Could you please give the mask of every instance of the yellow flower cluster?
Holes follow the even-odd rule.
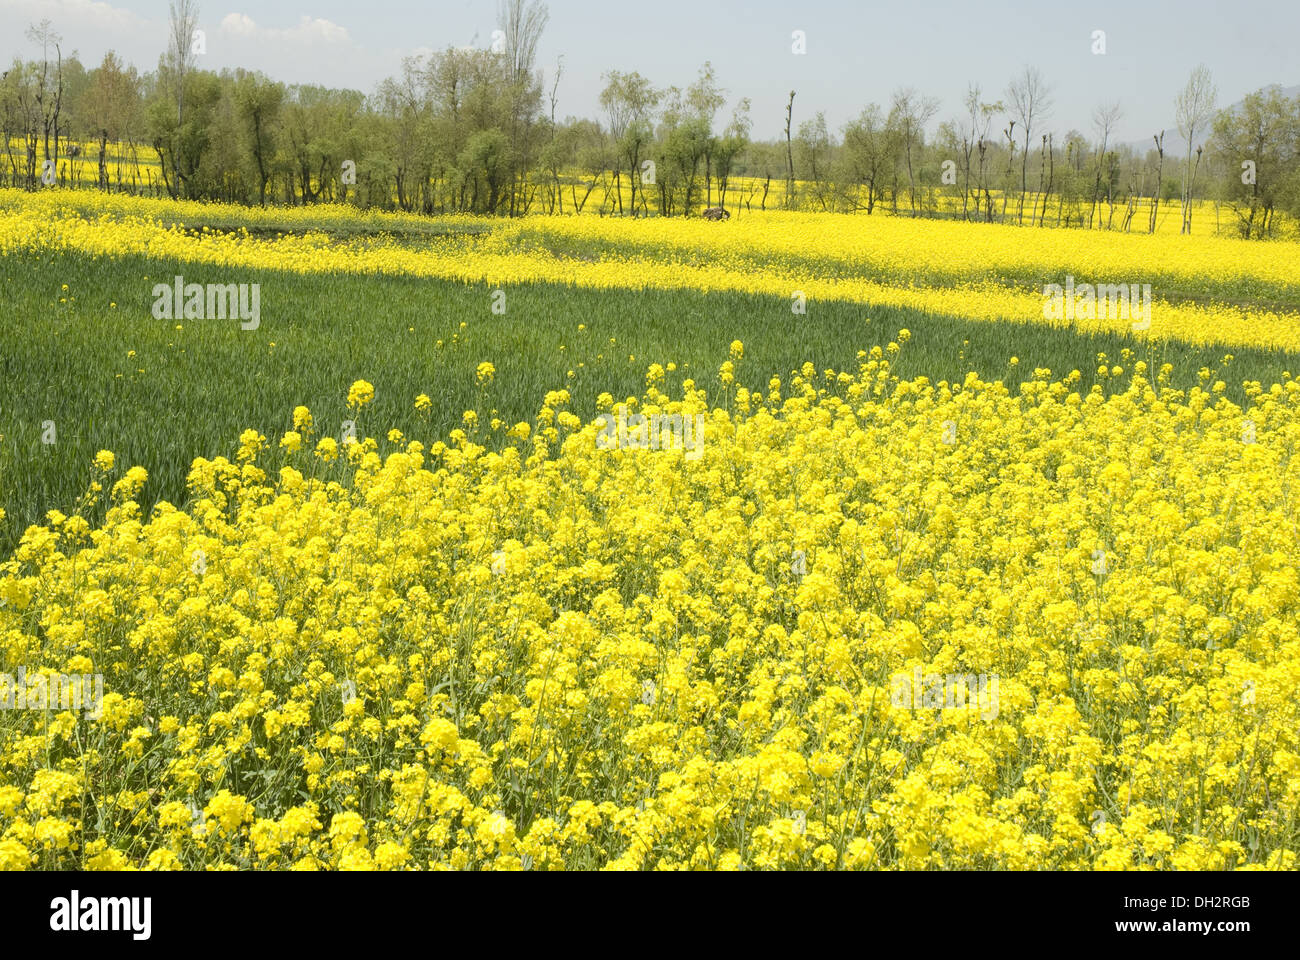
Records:
[[[30,670],[104,676],[97,711],[0,709],[0,868],[570,869],[575,868],[1294,868],[1300,795],[1300,641],[1295,492],[1300,481],[1300,384],[1250,385],[1244,410],[1212,388],[1180,392],[1138,363],[1127,387],[1085,392],[1043,370],[1014,391],[971,375],[961,384],[894,377],[899,342],[861,354],[856,371],[803,371],[760,394],[732,384],[710,401],[693,381],[673,400],[650,377],[639,415],[705,416],[701,459],[675,448],[599,447],[597,424],[557,415],[564,391],[502,451],[489,452],[454,430],[447,443],[366,439],[332,448],[333,467],[323,467],[306,408],[293,411],[295,442],[278,445],[249,430],[237,458],[194,461],[189,505],[141,512],[129,470],[101,527],[33,526],[0,570],[0,654]],[[987,677],[976,703],[899,694],[899,677]]]

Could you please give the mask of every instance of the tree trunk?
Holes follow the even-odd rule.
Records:
[[[792,111],[793,103],[796,92],[792,90],[788,102],[785,130],[787,146],[787,175],[786,206],[788,210],[792,203],[794,184],[794,178],[791,133]]]
[[[107,191],[108,187],[108,178],[106,162],[106,150],[107,132],[105,129],[101,129],[98,160],[98,177],[99,185],[101,190]]]
[[[1163,162],[1163,130],[1160,135],[1155,138],[1158,154],[1158,163],[1156,183],[1153,189],[1153,193],[1148,232],[1154,234],[1156,227],[1157,216],[1163,182],[1162,178]]]

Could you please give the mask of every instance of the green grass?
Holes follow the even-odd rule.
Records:
[[[1018,381],[1047,366],[1057,378],[1076,368],[1090,387],[1102,351],[1116,364],[1126,346],[1154,365],[1174,363],[1176,385],[1192,386],[1201,367],[1218,368],[1226,349],[1168,343],[1150,350],[1124,335],[1077,335],[1036,325],[987,324],[907,310],[813,301],[806,316],[793,316],[787,299],[724,293],[599,291],[539,285],[508,287],[505,315],[491,313],[491,289],[425,279],[314,275],[228,269],[139,258],[21,255],[0,260],[0,310],[7,321],[0,337],[0,479],[0,555],[9,553],[24,529],[53,508],[69,511],[89,482],[91,459],[100,448],[114,451],[120,471],[138,463],[150,472],[143,500],[185,502],[184,479],[195,456],[233,456],[241,430],[255,428],[277,445],[298,403],[311,408],[321,433],[339,435],[347,389],[358,378],[374,383],[377,399],[358,416],[358,432],[381,437],[393,426],[422,441],[444,438],[471,408],[481,412],[485,444],[492,411],[508,424],[533,419],[548,389],[570,388],[573,412],[590,419],[598,394],[641,395],[650,363],[679,365],[668,378],[672,394],[684,375],[717,395],[717,372],[735,338],[746,344],[737,380],[765,394],[770,376],[783,378],[809,360],[819,369],[857,369],[857,351],[888,343],[902,327],[914,335],[894,366],[898,376],[959,380],[971,369],[988,378]],[[180,274],[189,282],[255,282],[261,284],[261,326],[244,332],[236,320],[157,321],[151,314],[153,284]],[[1297,354],[1236,348],[1231,366],[1221,374],[1238,403],[1244,379],[1272,383],[1297,366]],[[486,389],[476,385],[475,370],[483,360],[494,363],[497,377]],[[412,402],[422,392],[433,398],[432,411],[417,415]],[[56,443],[42,444],[43,422],[55,421]]]

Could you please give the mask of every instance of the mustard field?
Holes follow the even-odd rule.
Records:
[[[876,304],[991,321],[1043,322],[1042,285],[1074,277],[1080,282],[1151,285],[1154,302],[1149,337],[1198,343],[1300,349],[1300,246],[1289,242],[1263,243],[1223,237],[1192,237],[1034,229],[1001,224],[789,212],[756,213],[722,225],[681,218],[536,217],[498,223],[468,216],[427,218],[338,207],[328,215],[313,207],[266,211],[208,204],[47,191],[36,196],[0,189],[0,250],[80,251],[94,255],[147,254],[215,266],[317,273],[432,277],[464,283],[555,283],[594,289],[672,289],[743,293]],[[1102,317],[1070,325],[1077,330],[1127,331],[1128,317]]]
[[[0,865],[3,869],[1135,869],[1296,869],[1300,803],[1300,247],[1167,232],[1145,235],[796,212],[745,213],[721,224],[692,219],[414,217],[330,206],[264,210],[52,191],[0,193]],[[1123,315],[1076,290],[1143,292]],[[1046,288],[1069,287],[1069,311],[1053,317]]]

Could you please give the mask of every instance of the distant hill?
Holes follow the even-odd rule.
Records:
[[[1165,125],[1165,154],[1167,158],[1171,156],[1182,156],[1183,144],[1179,142],[1177,122],[1171,118]],[[1155,147],[1151,135],[1141,140],[1124,142],[1121,146],[1128,146],[1140,153]],[[1281,88],[1280,92],[1283,97],[1294,98],[1300,95],[1300,84]],[[1203,146],[1208,136],[1209,130],[1204,136],[1198,135],[1193,145],[1193,151],[1198,146]],[[1238,109],[1244,101],[1239,100],[1230,105],[1227,109]],[[1159,132],[1153,129],[1152,134]]]

